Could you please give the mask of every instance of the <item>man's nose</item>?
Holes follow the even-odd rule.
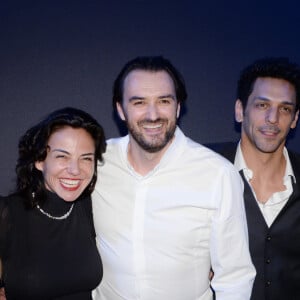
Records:
[[[156,104],[155,103],[153,104],[149,104],[147,108],[147,117],[151,120],[156,120],[158,117],[158,109]]]
[[[278,123],[279,116],[279,112],[277,108],[270,108],[267,112],[266,117],[266,121],[269,123],[274,124]]]

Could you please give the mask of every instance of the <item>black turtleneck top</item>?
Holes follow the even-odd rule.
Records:
[[[5,289],[7,300],[17,299],[44,300],[88,300],[92,299],[91,292],[100,282],[102,277],[102,264],[96,246],[92,215],[91,198],[79,199],[74,202],[74,206],[69,216],[62,220],[54,220],[43,214],[37,208],[31,209],[26,209],[20,196],[15,194],[0,199],[0,255],[3,267],[2,277],[5,283]],[[41,208],[52,216],[63,216],[70,208],[73,202],[66,202],[54,194],[49,192],[47,199]]]

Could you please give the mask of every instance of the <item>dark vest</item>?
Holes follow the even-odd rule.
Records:
[[[249,244],[252,260],[257,272],[252,292],[251,300],[300,300],[300,156],[290,152],[289,155],[296,179],[296,184],[293,183],[293,192],[287,203],[273,222],[269,229],[260,210],[249,185],[245,179],[242,172],[240,172],[244,182],[244,197],[249,236]],[[233,163],[236,148],[231,151],[220,152]]]

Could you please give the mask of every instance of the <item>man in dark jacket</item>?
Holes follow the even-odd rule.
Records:
[[[237,122],[241,123],[241,139],[238,145],[222,151],[223,155],[233,162],[236,167],[240,172],[245,184],[244,197],[248,225],[250,253],[257,272],[253,288],[251,300],[300,300],[300,156],[288,151],[285,146],[287,136],[290,130],[296,127],[299,113],[300,89],[300,67],[285,58],[266,58],[255,62],[243,70],[238,82],[235,116]]]

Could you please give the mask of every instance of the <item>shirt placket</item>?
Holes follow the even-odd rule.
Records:
[[[133,255],[135,274],[135,278],[137,299],[143,299],[143,280],[145,272],[145,258],[144,239],[145,209],[146,199],[146,195],[147,189],[144,180],[140,180],[137,185],[135,197],[135,204],[133,224],[133,251],[134,251]]]

